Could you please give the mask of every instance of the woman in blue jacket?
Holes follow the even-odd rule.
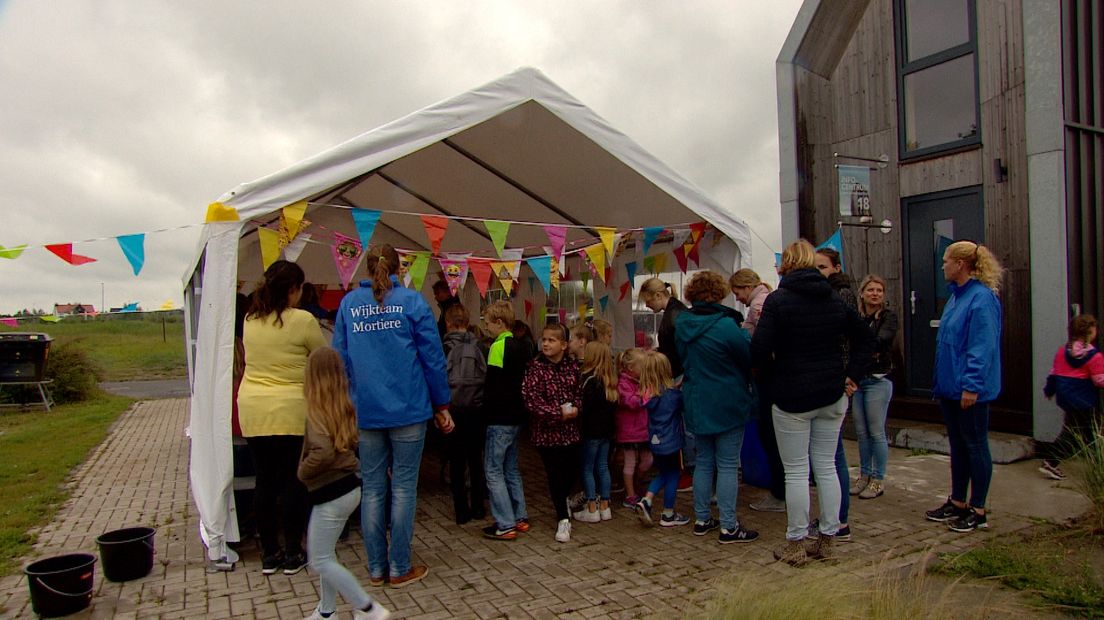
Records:
[[[400,262],[393,247],[386,245],[370,251],[366,266],[373,279],[361,281],[360,287],[343,298],[336,319],[333,347],[342,355],[349,378],[351,395],[357,410],[362,491],[361,518],[371,584],[378,586],[388,581],[395,588],[420,580],[429,572],[427,566],[412,566],[410,549],[416,505],[418,477],[427,421],[431,416],[442,432],[450,433],[454,426],[448,410],[450,394],[442,345],[433,313],[419,292],[400,286],[396,276]],[[390,546],[385,503],[390,496]]]
[[[941,507],[925,512],[928,520],[948,523],[951,530],[961,532],[988,527],[985,506],[992,473],[992,461],[988,444],[989,405],[999,394],[1001,387],[1000,344],[1002,317],[1001,305],[997,295],[1003,270],[998,261],[986,247],[970,241],[958,241],[949,246],[943,256],[943,274],[949,284],[950,298],[944,308],[938,329],[933,396],[939,400],[947,428],[951,461],[951,494]],[[971,495],[967,504],[967,489]]]

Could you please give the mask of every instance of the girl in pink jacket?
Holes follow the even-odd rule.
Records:
[[[645,354],[644,350],[633,348],[622,353],[619,360],[620,372],[618,384],[619,400],[615,415],[615,439],[624,456],[623,472],[626,494],[623,506],[633,509],[641,498],[636,492],[635,477],[648,471],[652,467],[653,458],[648,446],[648,417],[642,392],[639,383],[640,364]]]

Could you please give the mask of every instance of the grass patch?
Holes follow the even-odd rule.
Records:
[[[937,573],[953,576],[964,576],[994,580],[1007,587],[1028,592],[1042,605],[1056,608],[1067,613],[1090,617],[1104,617],[1104,538],[1094,535],[1085,527],[1070,527],[1052,526],[1037,529],[1029,534],[990,542],[983,547],[955,555],[947,554],[942,557],[943,562],[934,569]]]
[[[79,319],[66,320],[55,324],[41,323],[22,324],[18,329],[3,327],[0,331],[45,332],[53,338],[52,348],[70,343],[85,350],[99,368],[103,369],[103,381],[117,381],[186,377],[187,373],[183,323],[179,319],[162,322],[157,314],[153,314],[143,321],[138,314],[131,320],[124,320],[119,317],[101,317],[89,320]]]
[[[63,484],[72,469],[86,459],[90,451],[104,439],[108,428],[134,402],[130,399],[100,393],[92,399],[81,403],[58,406],[50,412],[0,413],[0,500],[0,577],[20,571],[19,559],[32,550],[37,537],[30,531],[49,522],[70,494]]]

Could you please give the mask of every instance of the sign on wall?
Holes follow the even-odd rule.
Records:
[[[838,165],[839,201],[840,216],[870,216],[870,168],[866,166]]]

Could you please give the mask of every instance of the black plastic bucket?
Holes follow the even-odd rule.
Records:
[[[100,552],[103,574],[110,581],[121,582],[139,579],[148,575],[152,568],[154,556],[154,529],[146,527],[134,527],[107,532],[96,539]]]
[[[27,577],[32,607],[35,613],[43,617],[58,617],[72,614],[84,609],[90,604],[93,591],[95,556],[84,553],[77,553],[48,558],[32,563],[24,568],[24,572]]]

